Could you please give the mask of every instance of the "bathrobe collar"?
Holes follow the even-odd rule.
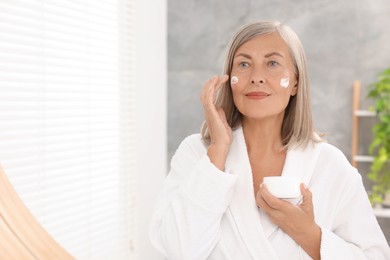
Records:
[[[266,214],[257,207],[254,194],[252,173],[242,128],[240,125],[233,133],[233,140],[225,166],[225,172],[238,176],[236,185],[236,192],[229,207],[243,240],[246,244],[251,254],[254,259],[277,259],[275,250],[270,243],[268,239],[278,227],[272,223]],[[318,159],[320,150],[320,145],[311,145],[303,149],[288,149],[282,175],[285,176],[293,176],[309,187],[311,177]],[[300,203],[300,198],[289,201],[295,204]]]

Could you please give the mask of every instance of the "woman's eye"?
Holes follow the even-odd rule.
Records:
[[[239,67],[244,68],[249,67],[249,64],[246,62],[240,62],[239,65]]]
[[[270,67],[275,67],[279,65],[279,63],[275,61],[269,61],[268,64]]]

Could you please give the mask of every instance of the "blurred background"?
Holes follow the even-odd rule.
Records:
[[[155,202],[169,168],[169,163],[179,144],[188,135],[199,132],[203,117],[199,96],[203,82],[215,74],[221,74],[227,43],[238,28],[251,21],[269,19],[286,23],[297,33],[303,44],[308,61],[314,122],[317,131],[325,133],[327,141],[342,150],[348,159],[352,159],[353,105],[353,84],[357,80],[361,81],[360,109],[367,110],[373,103],[366,99],[368,85],[376,80],[379,73],[390,66],[390,4],[388,0],[304,0],[298,1],[276,0],[153,0],[0,0],[0,162],[8,178],[27,207],[42,225],[64,248],[78,259],[126,259],[159,260],[164,258],[151,246],[148,236],[148,228]],[[375,117],[364,117],[359,122],[358,154],[366,155],[372,138],[371,128],[376,121]],[[390,218],[381,213],[377,219],[390,242]],[[371,182],[365,177],[371,163],[360,162],[358,167],[367,189],[371,189]]]

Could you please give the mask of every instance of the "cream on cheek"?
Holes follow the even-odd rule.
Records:
[[[236,76],[232,76],[230,81],[232,88],[233,86],[234,85],[238,83],[238,77]]]
[[[282,78],[280,80],[280,87],[285,88],[287,88],[289,86],[290,80],[288,71],[286,71],[282,74],[284,74]]]
[[[287,88],[289,85],[289,77],[283,77],[285,78],[281,78],[280,82],[280,86],[283,88]]]

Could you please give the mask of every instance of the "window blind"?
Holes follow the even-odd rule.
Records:
[[[0,162],[14,187],[26,205],[41,224],[66,250],[78,259],[136,259],[135,165],[134,136],[134,77],[133,72],[134,42],[134,4],[132,0],[0,0]]]

